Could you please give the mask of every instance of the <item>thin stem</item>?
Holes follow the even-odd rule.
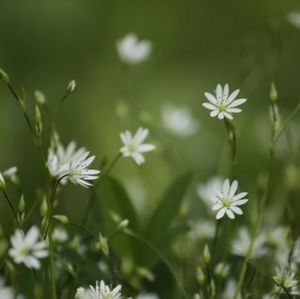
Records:
[[[282,288],[288,297],[290,299],[292,299],[292,297],[288,290],[287,291],[287,287],[286,289],[283,285]]]
[[[124,232],[124,233],[133,238],[143,243],[155,253],[164,263],[172,275],[184,299],[189,299],[189,297],[187,294],[187,293],[179,279],[176,273],[173,269],[168,260],[162,255],[158,249],[141,236],[138,234],[129,229],[125,229]]]
[[[22,105],[22,100],[18,94],[10,83],[7,83],[7,86],[10,91],[18,103],[22,111],[26,122],[29,128],[35,142],[37,141],[36,138],[36,136],[34,128],[24,107],[23,103]]]
[[[19,229],[21,229],[21,225],[17,214],[16,210],[11,201],[9,198],[9,197],[5,190],[3,188],[2,192],[6,200],[10,207],[15,219],[17,225]]]
[[[273,141],[274,143],[275,144],[287,127],[289,123],[292,119],[297,113],[300,108],[300,102],[298,102],[298,103],[294,109],[286,119],[284,123],[278,132],[276,136],[275,136]]]
[[[65,177],[63,177],[59,179],[54,181],[53,182],[51,190],[50,197],[48,205],[49,209],[48,216],[48,221],[46,230],[46,234],[48,238],[49,242],[49,255],[50,261],[49,278],[51,289],[51,298],[53,299],[57,299],[56,286],[55,264],[54,257],[54,253],[55,248],[54,247],[54,243],[52,235],[53,231],[52,219],[53,207],[56,196],[58,185],[59,187],[60,181]]]
[[[237,144],[235,128],[233,122],[231,122],[225,118],[224,120],[225,124],[226,131],[227,133],[230,146],[231,154],[231,161],[232,165],[231,172],[232,170],[232,175],[234,175],[235,168],[237,163],[237,159],[236,155],[237,151]]]

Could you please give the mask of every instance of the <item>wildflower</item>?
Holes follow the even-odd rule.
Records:
[[[96,283],[95,287],[90,285],[89,288],[84,288],[82,287],[78,288],[75,297],[77,299],[120,299],[122,298],[121,293],[121,285],[117,285],[114,289],[112,289],[101,280],[100,282],[96,280]]]
[[[15,297],[15,295],[13,289],[11,287],[7,287],[4,285],[4,281],[0,276],[0,299],[14,299]]]
[[[0,173],[0,190],[4,190],[6,187],[6,183],[4,178],[1,172]]]
[[[214,237],[215,233],[215,226],[214,222],[207,220],[199,220],[201,221],[193,222],[189,222],[190,230],[188,234],[188,236],[192,239],[190,240],[196,241],[206,239],[210,239]]]
[[[182,137],[189,136],[195,134],[198,129],[199,126],[197,121],[192,117],[191,112],[188,107],[178,107],[170,105],[167,105],[162,108],[162,119],[163,123],[167,130],[174,134]]]
[[[15,233],[11,238],[12,247],[9,251],[9,255],[13,258],[15,263],[19,264],[24,263],[26,267],[36,269],[40,269],[41,265],[39,260],[48,256],[47,245],[45,241],[38,241],[40,234],[39,230],[36,226],[32,226],[25,236],[23,231],[18,229]]]
[[[277,268],[276,270],[276,274],[277,275],[273,276],[273,280],[276,285],[277,286],[283,289],[288,291],[291,295],[297,295],[299,294],[298,285],[298,280],[295,279],[295,272],[292,271],[287,269]]]
[[[4,171],[3,172],[3,177],[7,178],[13,182],[13,183],[17,183],[18,182],[18,178],[17,174],[18,170],[16,166],[14,166],[9,168]]]
[[[66,230],[62,227],[55,227],[53,231],[52,237],[55,242],[62,243],[67,241],[68,239],[68,234]]]
[[[151,52],[152,48],[152,44],[151,42],[146,40],[140,41],[138,41],[138,39],[136,35],[132,33],[128,34],[122,39],[117,42],[117,51],[120,58],[124,63],[131,64],[137,64],[142,62],[146,60],[149,56]]]
[[[88,187],[92,185],[87,181],[97,179],[100,172],[99,170],[90,169],[86,168],[95,160],[95,156],[88,157],[90,153],[83,148],[76,149],[76,145],[75,142],[71,142],[66,149],[59,143],[57,145],[56,152],[50,147],[48,154],[48,160],[46,164],[49,170],[51,176],[56,178],[60,180],[64,185],[68,178],[72,183],[80,185],[84,187]]]
[[[76,82],[77,81],[73,80],[69,82],[67,86],[67,93],[71,93],[74,92],[74,91],[76,87]]]
[[[300,13],[296,11],[292,11],[287,14],[287,18],[288,22],[296,28],[300,29]]]
[[[210,209],[214,203],[216,197],[221,190],[223,185],[224,179],[216,176],[211,178],[204,184],[199,184],[197,188],[197,193],[199,196]]]
[[[209,102],[201,104],[207,109],[211,110],[210,115],[212,118],[217,116],[220,120],[226,118],[232,120],[233,118],[232,113],[238,113],[242,111],[241,109],[236,107],[246,102],[247,100],[243,98],[239,99],[236,99],[239,93],[239,89],[235,90],[229,96],[229,87],[226,83],[223,89],[219,83],[216,89],[216,94],[215,96],[210,93],[205,92],[205,96]]]
[[[232,241],[231,248],[232,253],[238,256],[246,256],[250,248],[252,239],[250,235],[248,230],[244,227],[243,227],[239,229],[238,233],[238,237]],[[253,245],[251,257],[254,258],[258,258],[263,256],[267,254],[268,250],[265,245],[266,245],[266,235],[264,234],[259,234],[255,240]]]
[[[144,153],[155,150],[155,146],[151,144],[143,144],[143,142],[147,137],[149,132],[148,129],[140,128],[139,128],[134,136],[133,137],[130,131],[126,131],[120,134],[121,139],[124,145],[120,150],[124,157],[132,157],[138,165],[144,164],[145,160],[143,153]]]
[[[156,294],[152,293],[142,293],[138,295],[137,295],[136,299],[159,299],[159,298]]]
[[[238,188],[238,184],[237,180],[233,181],[231,185],[229,179],[226,179],[223,184],[222,189],[223,190],[218,190],[218,192],[216,196],[215,197],[215,203],[212,208],[214,211],[218,210],[217,214],[216,215],[216,219],[218,219],[222,218],[225,214],[225,212],[230,219],[234,219],[235,218],[235,214],[242,215],[243,213],[241,209],[238,206],[245,204],[249,200],[244,198],[247,194],[247,192],[243,192],[236,194],[236,192]]]

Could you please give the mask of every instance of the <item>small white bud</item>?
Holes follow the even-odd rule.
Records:
[[[70,93],[74,92],[75,88],[76,88],[76,84],[75,80],[71,80],[73,81],[70,81],[67,87],[67,92]]]

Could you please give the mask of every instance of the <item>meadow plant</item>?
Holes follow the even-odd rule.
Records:
[[[134,134],[129,128],[120,132],[119,148],[115,149],[116,155],[111,161],[101,160],[84,147],[78,147],[76,141],[70,141],[66,147],[61,140],[55,122],[62,105],[71,105],[68,99],[78,89],[75,80],[70,81],[54,109],[50,109],[46,97],[42,91],[36,90],[34,108],[28,105],[23,91],[19,92],[14,86],[9,75],[1,68],[0,78],[19,107],[40,156],[41,165],[48,173],[43,187],[37,186],[36,199],[30,200],[24,196],[17,165],[0,172],[0,189],[6,204],[7,216],[11,221],[9,227],[1,222],[0,239],[0,299],[20,298],[37,299],[116,299],[135,298],[196,299],[299,298],[298,283],[298,266],[300,262],[300,244],[299,231],[292,216],[286,222],[282,217],[268,222],[267,214],[271,200],[277,161],[276,152],[277,143],[300,108],[299,103],[288,116],[282,116],[276,86],[271,83],[269,107],[269,171],[260,182],[256,177],[247,182],[238,167],[238,125],[234,122],[240,113],[248,114],[246,102],[250,105],[252,99],[238,98],[239,88],[230,93],[229,84],[217,84],[215,93],[204,92],[204,98],[199,94],[198,108],[208,108],[211,122],[224,123],[230,154],[226,170],[216,170],[212,175],[199,179],[199,170],[182,174],[174,180],[153,209],[145,217],[136,210],[126,185],[114,177],[115,167],[122,158],[132,158],[134,166],[142,169],[146,163],[145,155],[165,155],[163,147],[173,150],[164,137],[169,132],[188,148],[189,138],[199,137],[200,124],[188,106],[165,105],[161,110],[162,128],[144,111],[143,122]],[[117,52],[122,63],[129,65],[135,65],[148,60],[153,44],[148,41],[138,41],[136,34],[129,34],[117,42]],[[66,194],[63,189],[74,188],[69,182],[85,189],[88,199],[82,200],[79,196],[81,218],[65,211],[60,204]],[[122,106],[117,113],[120,118],[127,117],[130,101],[125,93]],[[281,207],[288,215],[292,215],[290,203],[282,201]],[[293,14],[288,17],[294,25],[298,25],[298,15]],[[199,213],[192,207],[201,205]],[[168,160],[172,165],[172,157],[167,152]],[[144,143],[148,137],[153,139],[148,143]]]

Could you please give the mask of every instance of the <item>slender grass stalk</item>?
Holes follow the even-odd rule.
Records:
[[[181,293],[184,299],[190,299],[183,285],[177,275],[175,271],[169,262],[164,256],[155,246],[148,242],[148,241],[138,234],[127,228],[124,231],[125,234],[137,240],[145,245],[150,249],[161,259],[172,275],[177,285],[177,286]]]
[[[240,275],[239,281],[232,299],[237,299],[239,292],[240,294],[245,277],[248,263],[251,257],[255,241],[258,234],[263,215],[266,202],[269,194],[271,177],[273,172],[273,167],[275,150],[275,146],[279,138],[287,127],[292,118],[293,118],[300,108],[300,101],[291,113],[287,118],[283,126],[279,129],[278,133],[275,122],[271,122],[271,137],[269,149],[270,157],[270,162],[268,179],[267,184],[262,200],[260,207],[259,214],[254,230],[253,236],[251,242],[249,249],[243,263]],[[272,119],[275,120],[277,119]]]
[[[2,192],[4,196],[4,197],[9,205],[11,210],[13,214],[17,225],[20,230],[21,228],[21,224],[19,218],[17,214],[17,212],[14,206],[5,190],[3,188]]]

